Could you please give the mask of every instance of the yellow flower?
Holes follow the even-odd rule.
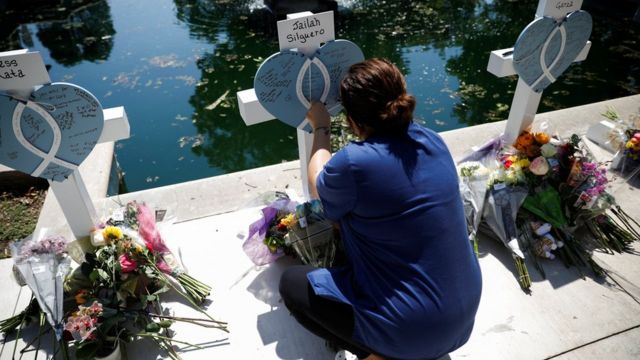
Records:
[[[524,158],[525,159],[521,159],[516,162],[516,165],[521,169],[527,168],[530,164],[530,162],[528,159]]]
[[[137,254],[142,254],[144,250],[144,249],[141,245],[137,244],[135,244],[135,250]]]
[[[292,213],[281,219],[280,223],[288,227],[291,227],[294,223],[295,225],[295,215]]]
[[[120,228],[112,226],[107,226],[103,231],[103,236],[107,243],[111,243],[111,242],[122,238],[123,236],[122,230]]]

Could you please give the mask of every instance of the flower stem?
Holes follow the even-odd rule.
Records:
[[[190,302],[190,303],[196,310],[200,312],[213,321],[217,321],[205,311],[189,297],[186,293],[179,289],[175,286],[173,284],[166,274],[162,272],[154,265],[152,265],[157,272],[163,276],[167,284],[174,290],[181,295]],[[220,324],[225,324],[220,326],[219,329],[224,331],[228,333],[229,332],[226,326],[226,322],[220,322]]]
[[[194,347],[200,350],[204,349],[203,347],[183,341],[176,340],[171,338],[155,334],[145,333],[140,333],[136,336],[158,339],[166,341],[173,343],[173,342],[181,344],[186,345],[189,347]]]

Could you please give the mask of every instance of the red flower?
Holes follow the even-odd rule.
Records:
[[[121,266],[122,271],[125,273],[134,271],[137,267],[137,265],[136,261],[130,258],[125,254],[119,256],[119,262]]]
[[[506,160],[504,164],[505,169],[507,169],[511,167],[513,163],[513,161],[511,160]]]
[[[285,224],[281,223],[280,222],[277,226],[277,230],[283,232],[287,230],[287,226]]]

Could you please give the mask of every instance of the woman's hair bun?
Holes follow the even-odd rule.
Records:
[[[380,116],[383,127],[388,130],[405,129],[413,119],[413,112],[415,108],[416,102],[414,97],[406,93],[403,93],[395,99],[387,103],[385,109]]]
[[[412,120],[416,102],[414,97],[407,94],[404,76],[397,67],[387,60],[375,58],[352,65],[340,84],[340,92],[342,104],[350,118],[359,126],[366,126],[375,134],[399,134],[405,132]]]

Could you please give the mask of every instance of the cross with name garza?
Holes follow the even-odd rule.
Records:
[[[286,20],[278,21],[277,26],[280,51],[294,49],[308,56],[312,55],[323,43],[335,39],[333,12],[315,14],[307,12],[288,14]],[[259,102],[254,88],[237,92],[237,97],[240,114],[247,126],[272,120],[276,117],[270,114]],[[298,127],[297,135],[302,185],[305,199],[309,199],[308,179],[307,170],[310,153],[312,147],[313,135]]]
[[[536,31],[541,27],[529,25],[523,32],[518,40],[530,44],[516,44],[516,47],[536,47],[537,51],[532,51],[532,59],[514,59],[514,48],[496,50],[491,52],[487,70],[498,77],[503,77],[516,74],[519,76],[504,135],[505,144],[511,144],[516,140],[520,133],[532,124],[540,102],[543,88],[555,81],[558,74],[552,75],[555,66],[562,62],[562,56],[574,56],[570,61],[576,62],[585,60],[591,46],[591,41],[572,41],[571,35],[578,38],[582,36],[588,38],[590,31],[590,17],[586,16],[582,17],[581,21],[567,21],[577,19],[573,14],[566,17],[569,13],[580,10],[583,0],[540,0],[536,12],[536,21],[544,17],[553,19],[558,22],[547,27],[550,32]],[[554,40],[557,46],[555,55],[552,59],[547,53],[553,46]],[[540,73],[539,77],[531,77],[523,78],[524,73],[535,74]],[[537,33],[525,40],[525,32]],[[514,66],[514,62],[523,60],[518,69]],[[540,41],[536,44],[531,37],[537,37]],[[571,54],[571,45],[576,49]],[[547,37],[539,37],[542,32]],[[568,27],[574,23],[580,25]],[[571,28],[577,30],[572,33]],[[564,69],[556,71],[561,73]]]

